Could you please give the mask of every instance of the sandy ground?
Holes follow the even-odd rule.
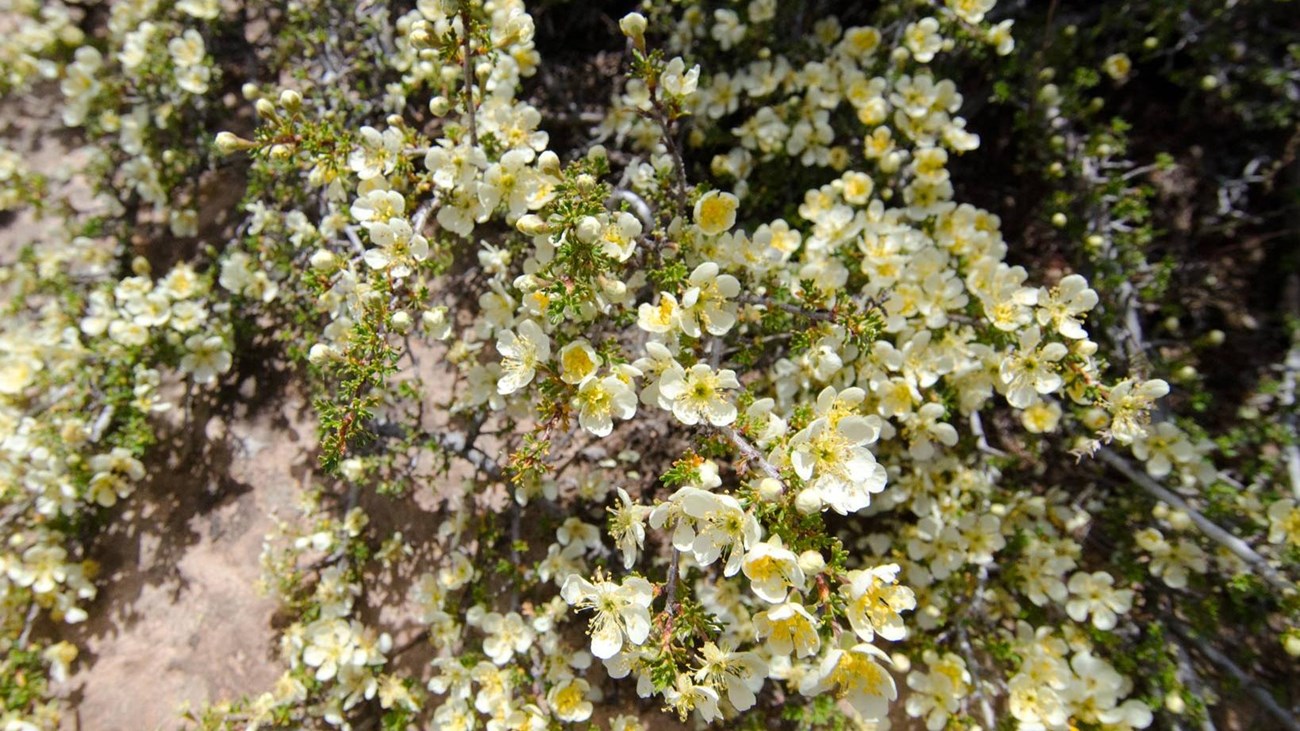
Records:
[[[181,409],[161,421],[163,442],[148,458],[149,478],[114,512],[88,551],[100,563],[99,595],[87,608],[91,618],[82,625],[59,629],[82,650],[71,677],[54,688],[71,706],[63,727],[91,731],[138,731],[179,728],[181,709],[266,690],[280,672],[271,618],[275,605],[256,590],[263,537],[273,528],[273,513],[292,518],[299,488],[315,461],[306,450],[315,439],[307,405],[294,394],[249,392],[258,386],[258,366],[252,363],[239,402],[260,404],[255,412],[242,407],[226,415],[194,414],[188,423],[180,423]],[[0,103],[0,136],[32,169],[51,176],[53,190],[68,196],[78,210],[91,208],[93,198],[75,173],[87,160],[41,101],[58,90],[46,87],[26,98]],[[21,246],[59,235],[55,222],[24,211],[0,218],[0,258],[10,262]]]
[[[73,633],[83,652],[77,671],[63,689],[75,708],[64,727],[97,731],[176,728],[181,709],[266,690],[280,673],[271,618],[276,605],[256,591],[263,538],[272,528],[271,514],[291,515],[295,494],[313,459],[302,451],[301,401],[288,398],[257,413],[232,421],[212,416],[191,444],[167,445],[153,457],[152,476],[94,545],[94,553],[104,566],[101,594],[90,608],[91,619]]]

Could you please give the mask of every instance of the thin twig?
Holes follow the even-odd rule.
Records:
[[[39,606],[36,602],[32,602],[25,617],[23,628],[20,635],[17,639],[15,645],[20,651],[27,647],[32,629],[39,610]]]
[[[671,554],[665,586],[665,595],[666,599],[665,610],[670,618],[675,612],[677,584],[679,576],[679,567],[680,551],[674,547]]]
[[[478,138],[476,126],[476,112],[475,108],[473,75],[471,66],[472,44],[472,23],[468,1],[464,2],[461,7],[460,16],[462,21],[463,49],[462,58],[464,77],[465,100],[471,144],[477,148]]]
[[[652,209],[643,198],[631,190],[624,188],[616,188],[611,195],[611,200],[621,200],[629,203],[633,213],[643,225],[644,229],[648,231],[654,228],[654,221]]]
[[[1246,692],[1253,698],[1288,731],[1300,731],[1300,723],[1285,709],[1253,678],[1224,653],[1208,643],[1195,636],[1189,628],[1176,621],[1170,621],[1169,625],[1173,632],[1185,640],[1214,664],[1231,674]]]
[[[661,101],[656,97],[653,102],[651,117],[659,126],[669,153],[674,165],[675,175],[675,188],[674,193],[680,214],[685,215],[687,204],[687,184],[684,161],[672,130],[672,123],[668,121]]]
[[[1297,443],[1300,439],[1300,433],[1297,429],[1297,414],[1296,405],[1297,375],[1300,371],[1300,329],[1293,334],[1293,342],[1283,363],[1284,373],[1278,399],[1279,406],[1284,410],[1283,424],[1290,437],[1291,443],[1285,446],[1283,452],[1293,493],[1300,501],[1300,447]],[[1293,275],[1290,279],[1291,290],[1295,292],[1298,281]]]
[[[366,250],[357,233],[355,227],[348,225],[343,228],[343,230],[347,238],[351,243],[353,247],[359,254],[364,255]]]
[[[1144,473],[1140,472],[1126,460],[1109,448],[1103,447],[1096,452],[1099,459],[1114,468],[1154,497],[1187,514],[1192,521],[1209,538],[1219,543],[1247,564],[1257,575],[1279,591],[1290,592],[1295,590],[1295,585],[1272,568],[1266,560],[1243,540],[1211,521],[1181,498]]]
[[[958,637],[959,643],[966,660],[967,669],[971,676],[972,692],[979,702],[986,730],[996,728],[994,709],[989,699],[981,686],[981,682],[978,670],[978,663],[974,655],[968,633],[963,623],[958,629]]]
[[[501,480],[505,473],[500,464],[492,457],[475,445],[476,440],[459,431],[450,431],[442,433],[421,432],[414,434],[417,438],[434,444],[446,451],[459,455],[492,480]],[[401,424],[387,422],[371,426],[369,430],[377,436],[405,439],[413,435]]]
[[[1206,692],[1204,684],[1192,664],[1189,653],[1180,636],[1175,635],[1172,645],[1178,670],[1177,674],[1180,681],[1191,691],[1200,697],[1206,697]],[[1206,713],[1201,726],[1203,731],[1217,731],[1210,714]]]
[[[975,411],[970,415],[969,422],[972,432],[977,438],[977,450],[994,456],[1003,457],[1007,456],[1006,452],[993,447],[988,443],[985,431],[982,424],[982,420],[978,411]]]
[[[412,220],[412,225],[414,233],[419,235],[423,235],[424,229],[435,202],[435,198],[431,197],[420,204],[415,213]]]
[[[793,303],[781,302],[767,296],[744,294],[735,298],[738,303],[781,309],[792,314],[812,320],[826,322],[833,321],[833,316],[829,311],[809,309]]]
[[[731,426],[723,426],[716,429],[729,439],[747,462],[757,464],[763,473],[785,484],[779,469],[769,461],[758,448],[747,440],[738,430]]]

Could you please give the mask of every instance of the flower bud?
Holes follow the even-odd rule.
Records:
[[[891,654],[890,658],[893,664],[893,668],[896,672],[905,674],[911,670],[911,659],[905,654],[901,652],[896,652]]]
[[[260,91],[257,85],[252,82],[246,82],[241,87],[241,94],[246,100],[251,101],[259,97]]]
[[[405,311],[398,311],[393,314],[391,318],[391,327],[399,334],[405,334],[410,331],[413,323],[411,315]]]
[[[250,149],[256,145],[251,141],[241,138],[233,133],[228,131],[222,131],[217,134],[215,140],[215,145],[222,154],[228,155],[241,150]]]
[[[263,98],[259,98],[255,104],[255,108],[259,116],[269,120],[273,120],[277,118],[275,106],[269,99]]]
[[[310,265],[315,271],[327,272],[333,270],[336,264],[336,258],[333,253],[325,249],[320,249],[313,253],[309,260]]]
[[[645,45],[644,36],[647,26],[647,20],[643,15],[637,12],[633,12],[624,16],[619,22],[620,29],[625,36],[632,40],[637,49],[644,51]]]
[[[784,487],[780,481],[770,476],[759,481],[757,488],[757,493],[760,499],[769,502],[773,502],[779,499],[784,491]]]
[[[545,234],[550,232],[550,227],[548,223],[540,217],[535,214],[525,214],[516,221],[516,229],[522,233],[531,236],[536,236]]]
[[[423,48],[427,48],[433,45],[434,40],[429,23],[424,20],[420,20],[413,25],[408,35],[408,39],[414,48],[418,49]]]
[[[290,112],[295,112],[301,107],[302,97],[300,93],[295,90],[289,89],[282,91],[279,97],[279,102],[280,106]]]
[[[452,102],[445,96],[439,95],[430,99],[429,104],[429,110],[435,116],[442,117],[449,113],[452,107]]]
[[[422,321],[430,336],[439,341],[447,339],[450,335],[451,329],[451,325],[448,319],[448,311],[446,307],[437,307],[422,313]]]
[[[584,216],[579,222],[576,229],[576,233],[578,240],[584,243],[590,243],[596,240],[600,235],[602,226],[600,220],[592,216]]]
[[[1068,222],[1068,218],[1063,212],[1056,212],[1051,218],[1052,225],[1057,228],[1062,228],[1066,226]]]
[[[320,365],[331,357],[332,353],[332,347],[323,343],[316,343],[309,349],[308,356],[308,361],[313,365]]]
[[[546,150],[539,155],[538,160],[538,170],[544,174],[555,177],[561,176],[561,169],[558,155],[550,150]]]
[[[1291,634],[1285,637],[1283,644],[1284,650],[1290,657],[1300,657],[1300,635],[1295,634]]]
[[[1176,715],[1180,715],[1185,712],[1186,708],[1185,702],[1180,693],[1174,692],[1165,696],[1164,701],[1165,708],[1171,713]]]
[[[820,511],[822,506],[822,501],[817,491],[812,489],[805,489],[799,493],[795,500],[795,507],[800,514],[807,515]]]
[[[347,479],[355,482],[359,480],[364,476],[365,468],[364,462],[358,458],[349,458],[342,461],[339,466],[340,473]]]
[[[806,576],[814,576],[822,572],[826,565],[825,559],[820,552],[813,550],[808,550],[799,555],[797,561],[800,568]]]

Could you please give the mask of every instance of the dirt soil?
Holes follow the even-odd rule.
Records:
[[[276,604],[258,592],[259,557],[265,535],[273,529],[273,515],[291,517],[296,495],[314,460],[302,450],[313,428],[304,421],[304,404],[292,397],[254,414],[231,420],[215,416],[194,427],[197,433],[192,442],[166,445],[150,459],[151,477],[94,545],[94,554],[103,565],[100,595],[89,608],[91,618],[72,634],[82,651],[76,671],[63,689],[74,708],[64,728],[100,731],[177,728],[182,709],[268,690],[280,672],[271,620]]]
[[[100,565],[99,595],[88,607],[89,621],[58,630],[82,650],[71,676],[54,689],[70,706],[63,728],[90,731],[141,731],[179,728],[181,709],[267,690],[281,671],[271,619],[275,605],[257,591],[263,538],[274,527],[273,514],[292,518],[297,495],[315,460],[307,451],[315,436],[309,408],[295,393],[279,394],[268,401],[246,392],[244,402],[262,404],[256,412],[241,408],[229,415],[193,414],[186,424],[179,409],[161,419],[163,442],[146,463],[150,477],[110,517],[87,551]],[[49,113],[51,106],[41,101],[59,93],[48,85],[24,98],[6,100],[0,107],[0,138],[34,170],[50,177],[52,194],[67,197],[79,212],[96,208],[92,194],[74,172],[84,167],[89,156]],[[0,260],[12,261],[21,247],[63,235],[55,222],[25,211],[0,217]],[[255,374],[244,390],[259,385]]]

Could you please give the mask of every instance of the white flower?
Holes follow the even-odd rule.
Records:
[[[892,642],[905,638],[906,630],[900,612],[916,609],[915,595],[909,587],[898,585],[897,578],[900,567],[896,564],[887,564],[870,569],[852,571],[847,574],[848,582],[839,588],[847,603],[846,613],[855,632],[862,641],[870,642],[877,635]]]
[[[1088,287],[1086,279],[1080,275],[1074,274],[1063,278],[1057,286],[1049,290],[1045,288],[1039,290],[1037,317],[1038,324],[1045,327],[1051,324],[1063,337],[1078,340],[1087,338],[1087,332],[1083,329],[1081,316],[1095,307],[1098,302],[1098,294]]]
[[[1022,409],[1034,404],[1038,394],[1049,394],[1060,387],[1064,381],[1057,372],[1058,362],[1068,354],[1068,349],[1063,344],[1054,342],[1042,344],[1041,330],[1035,326],[1022,332],[1019,339],[1019,347],[1002,361],[999,371],[1000,380],[1006,387],[1006,399],[1014,407]]]
[[[716,235],[730,230],[735,224],[738,199],[732,194],[713,190],[698,199],[694,207],[694,218],[698,227],[705,235]]]
[[[746,555],[742,563],[742,571],[751,582],[751,588],[758,597],[770,603],[777,604],[784,602],[791,587],[798,591],[802,591],[805,583],[805,575],[798,563],[798,556],[784,546],[779,537],[774,537],[768,541],[756,544]]]
[[[997,0],[946,0],[946,6],[950,9],[962,20],[973,25],[978,24],[983,20],[986,14],[994,8]]]
[[[1117,615],[1127,613],[1131,607],[1134,594],[1132,590],[1113,588],[1114,578],[1108,573],[1103,571],[1092,573],[1080,572],[1073,574],[1068,583],[1068,588],[1072,596],[1066,604],[1067,613],[1075,622],[1083,622],[1091,613],[1093,625],[1099,630],[1106,631],[1113,630],[1117,622]]]
[[[701,647],[701,665],[694,675],[695,681],[707,683],[721,691],[725,690],[728,699],[737,711],[743,711],[753,707],[756,702],[755,693],[762,687],[767,671],[766,665],[757,654],[750,652],[735,652],[727,648],[721,648],[711,641]]]
[[[176,5],[176,9],[192,17],[202,20],[213,20],[217,18],[220,12],[219,0],[180,0]]]
[[[205,385],[214,382],[217,376],[230,370],[233,360],[231,354],[227,351],[224,340],[219,336],[206,336],[198,333],[185,340],[185,346],[188,351],[181,359],[180,364],[181,371],[191,373],[195,384]]]
[[[558,353],[561,380],[570,384],[579,384],[594,375],[601,362],[599,357],[586,339],[577,339],[564,346]]]
[[[789,655],[793,652],[799,657],[814,655],[820,650],[821,640],[817,630],[819,623],[802,605],[794,602],[785,602],[754,616],[755,631],[760,639],[765,639],[768,647],[777,655]]]
[[[808,488],[826,505],[842,515],[856,512],[870,505],[872,495],[884,490],[887,477],[884,469],[865,446],[878,438],[880,428],[868,417],[850,415],[837,419],[833,424],[829,416],[815,419],[805,428],[793,436],[789,443],[789,460],[797,475],[808,483]]]
[[[725,397],[724,389],[738,389],[740,385],[733,370],[723,369],[715,373],[706,363],[696,363],[688,372],[678,367],[665,371],[658,384],[660,407],[671,410],[677,419],[687,425],[695,425],[703,421],[716,426],[726,426],[734,422],[737,416],[737,408]]]
[[[676,298],[668,293],[661,293],[659,302],[656,306],[649,303],[640,304],[638,310],[638,326],[642,329],[652,333],[667,333],[675,327],[680,325],[681,312]]]
[[[205,44],[201,35],[195,29],[187,29],[181,36],[170,40],[168,44],[168,50],[177,67],[184,68],[196,65],[202,62],[205,52]]]
[[[680,309],[677,314],[677,321],[684,333],[692,337],[700,337],[701,329],[713,335],[725,335],[736,323],[736,305],[728,300],[734,299],[740,292],[739,280],[728,274],[721,274],[716,262],[705,262],[696,267],[688,279],[689,287],[683,295]]]
[[[580,385],[575,400],[578,406],[580,426],[596,436],[601,437],[609,435],[612,430],[614,417],[624,420],[632,419],[637,409],[637,395],[628,383],[613,374],[603,378],[589,377]]]
[[[605,255],[618,262],[627,261],[635,251],[637,238],[642,232],[642,225],[636,217],[629,213],[621,211],[610,214],[608,218],[603,217],[586,216],[579,223],[577,231],[579,239],[587,243],[596,243]]]
[[[1267,541],[1276,544],[1288,543],[1300,547],[1300,510],[1293,499],[1287,498],[1276,501],[1269,505],[1267,512],[1270,525]]]
[[[1172,422],[1161,422],[1153,428],[1148,428],[1144,434],[1133,439],[1131,448],[1135,457],[1145,462],[1146,472],[1153,477],[1161,478],[1166,476],[1172,471],[1174,464],[1186,464],[1196,459],[1197,453],[1185,434]]]
[[[308,666],[316,668],[315,676],[317,680],[326,681],[335,677],[343,666],[365,663],[365,654],[357,649],[352,629],[347,622],[341,619],[325,619],[314,622],[305,630],[303,638],[306,644],[302,654],[302,662]]]
[[[509,330],[503,330],[498,334],[497,349],[503,359],[501,364],[502,375],[497,384],[497,389],[500,394],[507,395],[515,392],[527,385],[533,380],[537,366],[550,358],[550,339],[534,320],[525,320],[518,325],[518,334]]]
[[[908,24],[904,31],[904,43],[919,63],[929,63],[942,48],[944,39],[939,32],[939,24],[936,18],[926,17],[917,22]]]
[[[897,687],[892,677],[877,661],[889,661],[884,652],[869,643],[861,643],[845,649],[837,648],[829,650],[816,671],[806,674],[799,685],[800,692],[807,696],[819,695],[832,689],[867,720],[881,719],[888,713],[889,703],[897,698]]]
[[[621,585],[599,580],[595,584],[573,573],[565,580],[560,593],[567,603],[580,609],[591,609],[594,613],[589,625],[592,642],[592,654],[601,659],[612,658],[621,651],[625,638],[634,645],[641,645],[648,637],[650,629],[650,617],[649,606],[653,598],[653,589],[649,582],[639,577],[628,577]]]
[[[1164,381],[1157,378],[1138,383],[1132,380],[1124,380],[1114,385],[1108,394],[1106,406],[1112,416],[1110,435],[1120,444],[1129,444],[1146,432],[1145,426],[1149,412],[1155,401],[1169,393],[1169,385]]]
[[[365,196],[356,200],[350,208],[350,212],[355,219],[368,229],[376,225],[386,225],[392,218],[401,218],[405,208],[405,199],[401,194],[395,191],[380,189],[372,189]]]
[[[665,67],[660,79],[660,86],[666,94],[683,97],[693,95],[697,89],[700,72],[699,64],[694,66],[688,71],[685,70],[685,63],[681,57],[674,57]]]
[[[506,665],[515,654],[525,654],[532,645],[535,636],[533,631],[518,613],[512,612],[504,616],[494,612],[486,615],[481,623],[481,630],[488,635],[483,642],[483,650],[494,663],[500,666]]]
[[[349,167],[363,181],[391,174],[401,154],[403,140],[401,131],[391,127],[381,132],[367,125],[360,129],[360,144],[350,152],[348,160]]]
[[[958,712],[961,700],[968,694],[972,678],[962,657],[950,652],[940,658],[934,650],[925,650],[922,657],[930,667],[928,674],[913,670],[907,677],[907,684],[914,692],[908,695],[905,707],[907,714],[915,718],[926,717],[926,731],[939,731],[945,727],[950,716]]]
[[[410,261],[423,261],[428,258],[429,250],[428,243],[424,236],[414,233],[410,224],[403,218],[390,218],[385,225],[371,225],[370,236],[373,242],[380,248],[367,250],[363,258],[368,266],[377,270],[387,270],[394,279],[401,279],[411,274]]]
[[[558,720],[568,723],[577,723],[585,721],[591,717],[593,709],[593,705],[587,698],[590,688],[589,682],[579,678],[571,678],[562,681],[553,686],[547,694],[547,703]]]
[[[645,521],[649,512],[648,508],[632,501],[624,488],[617,488],[618,500],[617,508],[608,508],[610,514],[609,531],[623,555],[625,569],[629,569],[635,564],[638,553],[644,545],[645,537]]]

